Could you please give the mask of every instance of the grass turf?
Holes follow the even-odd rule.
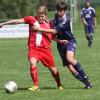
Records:
[[[100,43],[99,45],[100,37],[99,39],[100,35],[100,26],[98,26],[95,32],[94,43],[92,48],[88,48],[87,46],[87,42],[85,38],[84,32],[81,24],[74,26],[74,35],[76,36],[77,40],[77,47],[76,56],[75,56],[80,62],[85,70],[91,77],[93,84],[93,88],[88,90],[83,89],[84,85],[80,82],[76,80],[66,68],[62,67],[61,59],[60,58],[57,51],[55,42],[52,42],[52,48],[55,60],[55,64],[58,69],[60,73],[61,80],[63,84],[65,89],[63,90],[58,90],[54,81],[49,71],[40,63],[38,63],[39,75],[40,91],[38,92],[31,92],[26,89],[32,85],[32,81],[30,76],[29,73],[29,63],[27,57],[27,39],[0,39],[0,100],[100,100],[100,85],[99,87],[100,80],[99,76],[100,72]],[[4,89],[4,83],[10,80],[14,81],[16,82],[18,86],[18,90],[16,93],[12,94],[7,94]]]

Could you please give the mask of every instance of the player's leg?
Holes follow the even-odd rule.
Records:
[[[38,71],[36,65],[38,60],[36,58],[33,53],[33,49],[29,50],[29,55],[28,53],[30,65],[30,74],[33,81],[33,86],[30,88],[28,89],[34,91],[36,90],[40,90],[37,88],[39,87],[38,84],[39,86],[38,79]]]
[[[86,35],[86,37],[88,41],[88,47],[91,47],[92,45],[92,37],[91,33],[85,33]]]
[[[83,81],[83,78],[80,74],[72,65],[73,64],[68,64],[67,67],[75,78],[81,81],[82,79]]]
[[[79,72],[74,68],[72,64],[68,63],[67,58],[66,60],[67,49],[70,49],[75,50],[75,48],[71,47],[73,48],[69,47],[71,46],[69,45],[65,47],[68,47],[63,50],[61,47],[58,46],[58,51],[61,57],[63,64],[64,67],[65,65],[67,69],[68,68],[74,77],[79,80],[83,82],[83,78]],[[74,52],[74,51],[73,50],[73,52]]]
[[[70,64],[66,66],[68,67],[68,68],[74,77],[86,85],[85,87],[86,89],[87,83],[86,81],[79,72]],[[87,88],[89,88],[88,86]],[[90,85],[89,84],[89,86],[90,86]]]
[[[89,45],[87,46],[92,47],[94,34],[94,27],[92,23],[89,27]]]
[[[57,69],[55,68],[57,67],[48,67],[48,68],[52,74],[52,75],[55,80],[57,84],[57,86],[59,89],[63,89],[60,79],[59,73]]]
[[[90,29],[90,27],[86,25],[84,26],[86,38],[88,41],[88,47],[91,43],[90,38],[90,33],[89,35]]]
[[[38,86],[38,71],[36,65],[37,62],[36,58],[32,57],[30,60],[30,71],[33,82],[34,80],[34,85],[37,86]]]
[[[66,51],[66,59],[68,62],[68,63],[72,64],[73,67],[84,77],[86,77],[87,76],[83,70],[80,64],[74,57],[75,52],[76,48],[76,43],[72,42],[68,44]]]
[[[88,47],[92,47],[93,39],[93,34],[91,33],[89,33],[89,40]]]
[[[74,59],[74,53],[71,51],[67,51],[66,56],[68,58],[66,58],[69,63],[72,64],[72,65],[82,77],[82,82],[84,82],[87,88],[91,88],[92,86],[92,85],[89,79],[88,78],[87,74],[85,72],[78,61]]]
[[[91,86],[90,80],[89,80],[87,75],[81,66],[81,64],[74,58],[74,54],[76,49],[76,47],[75,43],[72,42],[68,44],[70,45],[67,46],[66,55],[66,59],[71,65],[72,63],[72,65],[76,70],[83,78],[84,79],[84,83],[88,86]]]
[[[54,59],[51,49],[46,49],[42,51],[44,51],[43,55],[42,53],[42,58],[40,59],[43,64],[44,65],[49,69],[52,75],[56,82],[58,87],[60,88],[61,85],[59,73],[57,69],[55,69],[57,68],[53,66],[55,66],[54,63]]]
[[[90,34],[86,33],[85,32],[86,38],[88,41],[89,43],[90,38],[89,40],[89,35]]]

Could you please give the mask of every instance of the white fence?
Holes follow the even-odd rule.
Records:
[[[29,29],[27,24],[19,24],[15,25],[6,25],[1,28],[0,29],[0,38],[22,38],[30,36],[29,35]]]

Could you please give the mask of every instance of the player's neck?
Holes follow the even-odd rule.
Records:
[[[90,7],[91,6],[86,6],[86,9],[89,9]]]
[[[62,15],[63,16],[57,19],[61,19],[65,17],[66,15],[66,13],[65,13]]]

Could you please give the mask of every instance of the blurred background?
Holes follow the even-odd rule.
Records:
[[[68,7],[68,13],[71,17],[72,26],[72,30],[79,30],[79,25],[81,29],[82,27],[83,29],[83,25],[81,21],[81,11],[84,6],[84,4],[86,0],[0,0],[0,22],[2,22],[12,19],[16,19],[21,18],[25,16],[34,15],[36,15],[37,11],[37,7],[40,5],[46,5],[48,9],[48,16],[50,19],[54,19],[55,7],[57,2],[61,1],[65,1],[67,3]],[[25,24],[21,25],[13,26],[15,25],[11,26],[13,25],[6,26],[0,29],[0,38],[12,38],[16,37],[15,38],[19,37],[23,38],[24,37],[28,37],[28,26]],[[93,6],[94,7],[96,11],[97,21],[97,26],[99,26],[100,22],[100,12],[99,14],[100,6],[100,0],[88,0],[91,1],[91,6]]]
[[[48,16],[52,18],[53,18],[53,16],[52,12],[56,11],[55,10],[55,6],[58,1],[59,1],[61,0],[0,0],[0,21],[2,21],[10,19],[19,18],[23,17],[27,15],[35,15],[36,13],[37,6],[42,5],[40,4],[44,4],[47,5],[49,12]],[[62,1],[66,1],[68,3],[70,12],[74,22],[78,22],[76,21],[79,20],[80,14],[80,12],[83,6],[84,6],[84,1],[86,0],[62,0]],[[94,7],[95,7],[98,21],[99,24],[100,22],[99,14],[100,6],[100,0],[91,0],[93,8]]]

